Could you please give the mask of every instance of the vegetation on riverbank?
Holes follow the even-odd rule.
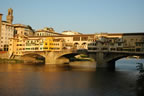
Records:
[[[76,61],[95,61],[93,59],[88,57],[87,55],[81,54],[79,55],[78,55],[74,57],[70,58],[70,61],[73,61],[71,62]]]
[[[0,57],[0,64],[8,63],[11,64],[20,63],[24,63],[24,61],[23,60],[11,59],[1,59]]]

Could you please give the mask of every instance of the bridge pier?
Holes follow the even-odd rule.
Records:
[[[107,62],[107,58],[110,58],[106,56],[103,55],[106,55],[102,52],[98,52],[96,53],[91,53],[90,52],[89,57],[95,59],[96,63],[96,68],[106,68],[111,70],[115,69],[115,61]]]
[[[115,70],[115,61],[109,61],[111,62],[107,62],[107,68],[111,70]]]
[[[127,52],[129,53],[123,52],[125,53],[117,52],[104,52],[98,51],[100,52],[90,52],[89,55],[90,57],[95,59],[96,63],[96,68],[106,68],[111,70],[115,70],[115,61],[116,61],[121,58],[125,58],[124,57],[136,55],[137,56],[143,56],[143,53],[133,53]]]
[[[97,53],[96,54],[96,58],[95,56],[96,64],[96,68],[107,68],[107,63],[105,62],[104,53],[100,52],[99,52]]]
[[[46,52],[45,55],[45,64],[56,64],[56,57],[55,59],[56,55],[55,57],[55,52]]]
[[[65,57],[61,57],[66,54],[71,54],[71,52],[69,52],[63,51],[65,52],[45,52],[44,56],[45,58],[45,64],[60,64],[69,63],[69,59]]]
[[[103,52],[98,52],[96,53],[89,53],[89,57],[95,59],[96,63],[96,68],[107,68],[107,65],[105,61],[104,54]]]

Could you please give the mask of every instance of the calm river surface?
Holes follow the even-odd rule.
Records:
[[[59,65],[35,65],[13,64],[0,64],[0,96],[136,96],[136,80],[138,76],[138,70],[136,70],[136,66],[138,62],[144,63],[144,59],[122,59],[117,61],[116,66],[116,70],[112,72],[111,71],[101,70],[95,70],[95,65],[87,64],[81,62],[82,67],[73,67],[66,65],[65,66]]]

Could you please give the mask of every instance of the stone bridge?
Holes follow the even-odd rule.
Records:
[[[60,51],[27,51],[23,52],[23,56],[29,55],[30,54],[39,55],[45,58],[45,64],[56,64],[60,63],[60,59],[61,61],[65,61],[67,57],[67,61],[69,62],[69,59],[68,58],[72,57],[78,54],[82,54],[80,53],[86,54],[91,58],[95,59],[96,63],[96,67],[99,68],[107,68],[114,69],[115,67],[115,61],[117,61],[119,59],[130,56],[144,56],[144,52],[139,52],[123,51],[93,51],[93,52],[86,50],[64,50]]]
[[[144,52],[129,52],[115,51],[109,51],[111,52],[103,51],[99,51],[95,52],[88,52],[89,57],[93,58],[94,60],[95,58],[96,63],[96,67],[99,68],[104,68],[115,69],[115,61],[117,61],[119,59],[130,56],[144,56]]]
[[[23,52],[23,53],[22,57],[28,55],[33,55],[31,54],[35,55],[39,55],[45,58],[45,64],[57,64],[61,62],[59,62],[60,60],[64,62],[66,59],[67,61],[69,60],[64,57],[69,57],[77,55],[76,51],[74,50],[64,50],[62,51],[27,51]]]

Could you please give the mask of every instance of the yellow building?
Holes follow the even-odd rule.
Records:
[[[43,43],[43,50],[46,51],[51,51],[53,47],[52,43],[53,45],[53,37],[49,37],[45,38],[45,39]]]
[[[10,44],[9,50],[9,54],[14,55],[22,55],[26,52],[39,51],[62,51],[63,49],[64,44],[64,40],[62,39],[56,39],[53,37],[41,37],[41,38],[33,36],[34,37],[30,37],[17,35],[13,38],[10,38],[10,41],[9,46]]]
[[[43,51],[62,51],[62,50],[64,46],[63,47],[64,44],[64,40],[62,39],[56,39],[53,37],[47,37],[44,39],[43,46]]]
[[[22,55],[25,50],[26,43],[27,37],[23,36],[21,36],[17,35],[17,36],[14,37],[16,38],[10,38],[9,43],[9,54],[18,55]]]
[[[28,38],[28,36],[25,42],[25,51],[40,51],[40,46],[43,45],[42,40],[43,39],[35,38]]]

